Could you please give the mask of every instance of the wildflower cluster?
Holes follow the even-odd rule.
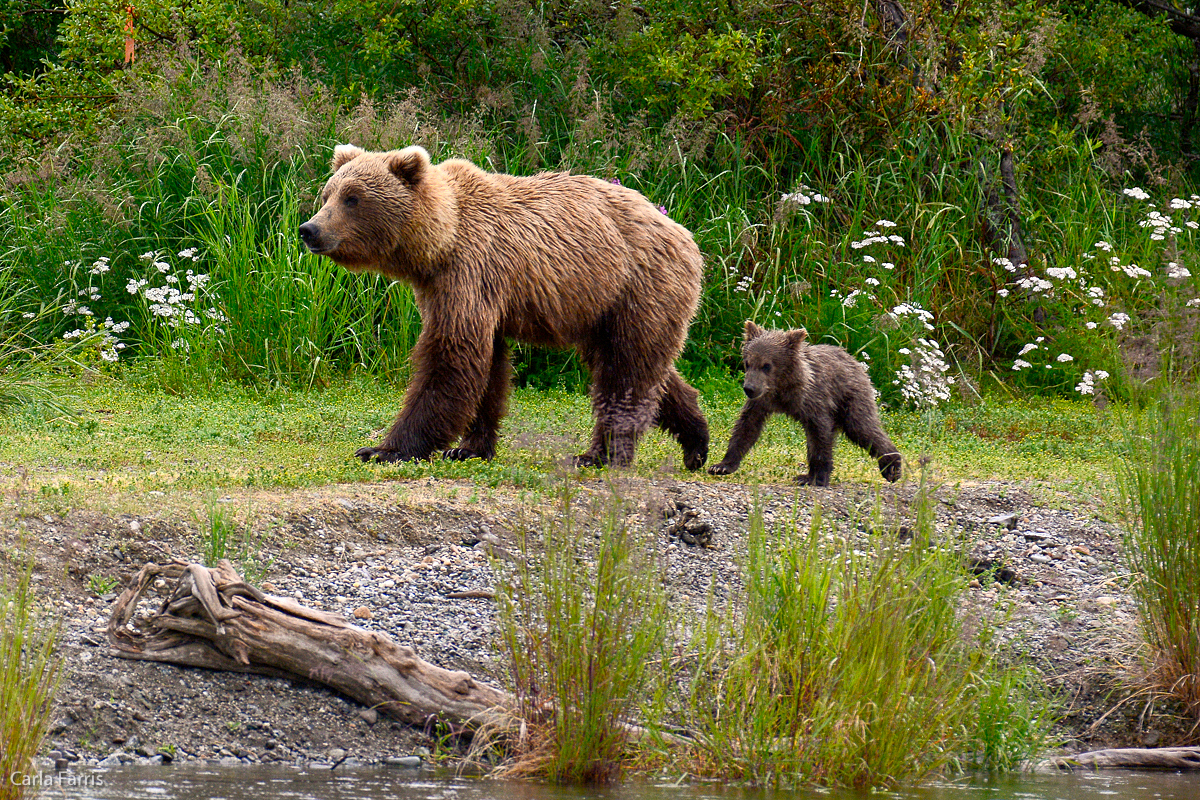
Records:
[[[893,383],[899,388],[904,401],[918,408],[931,408],[949,400],[951,395],[951,387],[955,382],[955,378],[947,374],[950,368],[938,343],[932,339],[918,338],[913,349],[901,348],[898,352],[911,358],[908,364],[902,364]]]
[[[118,336],[129,328],[130,322],[114,322],[111,316],[97,324],[95,312],[85,303],[102,301],[103,296],[98,280],[111,271],[111,258],[102,255],[87,267],[85,285],[80,286],[79,272],[84,268],[81,261],[65,261],[64,266],[70,276],[71,285],[74,295],[63,304],[61,311],[65,317],[83,317],[82,325],[64,333],[62,338],[67,341],[95,339],[89,344],[95,348],[94,352],[103,361],[111,363],[119,361],[120,351],[126,348]],[[25,318],[31,318],[35,315],[26,313]]]
[[[1200,307],[1200,298],[1187,296],[1192,290],[1192,272],[1183,261],[1188,254],[1184,246],[1196,230],[1200,230],[1200,221],[1190,218],[1200,212],[1200,195],[1172,199],[1161,209],[1149,202],[1150,194],[1138,186],[1123,190],[1124,197],[1147,205],[1136,210],[1140,217],[1137,225],[1147,233],[1146,239],[1132,243],[1136,256],[1131,258],[1110,241],[1102,239],[1094,243],[1090,252],[1084,252],[1077,264],[1060,264],[1045,268],[1044,276],[1032,275],[1027,265],[1012,265],[1005,259],[996,259],[995,263],[1014,275],[1005,282],[1026,291],[1026,295],[1055,299],[1064,304],[1066,313],[1082,317],[1082,328],[1103,337],[1128,330],[1135,320],[1122,305],[1131,310],[1137,306],[1136,296],[1148,290],[1185,294],[1178,301],[1185,307]],[[1037,363],[1049,370],[1061,365],[1070,371],[1077,362],[1075,353],[1046,344],[1043,336],[1021,348],[1011,367],[1016,372],[1028,371]],[[1083,395],[1096,395],[1097,383],[1109,377],[1104,370],[1088,369],[1075,379],[1074,390]],[[998,291],[1002,297],[1009,295],[1008,287]],[[1162,265],[1158,267],[1149,262],[1150,257]],[[1163,242],[1156,249],[1151,243]]]
[[[795,209],[815,203],[821,204],[832,202],[830,198],[812,189],[804,184],[799,184],[795,191],[782,194],[780,198],[781,207]]]
[[[1103,370],[1086,371],[1080,382],[1074,389],[1082,395],[1095,395],[1096,389],[1095,384],[1097,380],[1104,380],[1109,377],[1109,373]]]
[[[210,327],[214,333],[220,334],[225,331],[220,325],[228,320],[223,313],[211,304],[214,300],[209,286],[210,276],[188,268],[180,278],[177,270],[157,252],[146,252],[139,257],[153,268],[150,278],[136,279],[130,278],[126,285],[128,294],[140,296],[145,303],[152,320],[160,320],[172,333],[171,348],[189,350],[188,341],[179,334],[182,327]],[[200,259],[194,247],[178,252],[179,258],[197,263]],[[155,280],[161,276],[162,285],[155,285]]]

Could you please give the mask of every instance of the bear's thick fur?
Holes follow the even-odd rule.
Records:
[[[356,452],[365,461],[424,460],[440,449],[448,459],[493,458],[500,422],[506,410],[511,377],[506,338],[553,347],[574,347],[591,373],[595,426],[590,448],[574,460],[577,466],[630,464],[638,438],[653,424],[671,433],[683,448],[685,466],[695,471],[706,461],[709,433],[694,390],[674,368],[699,298],[703,261],[691,234],[633,190],[595,178],[554,172],[525,177],[487,173],[466,160],[449,160],[434,166],[421,146],[386,152],[367,152],[351,145],[338,145],[332,161],[333,174],[322,191],[322,208],[298,230],[308,248],[354,271],[373,270],[412,285],[423,326],[413,354],[414,369],[402,409],[382,443]]]
[[[838,429],[852,442],[868,451],[876,459],[883,477],[894,482],[900,477],[902,458],[881,425],[872,384],[861,364],[839,346],[806,344],[806,330],[768,331],[747,320],[742,351],[745,369],[744,390],[748,398],[736,422],[725,457],[708,471],[716,476],[734,473],[758,439],[770,415],[784,413],[801,423],[806,432],[808,472],[797,477],[798,483],[827,486],[832,475],[834,442]]]

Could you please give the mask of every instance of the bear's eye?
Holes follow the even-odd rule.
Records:
[[[355,195],[349,195],[344,198],[343,202],[346,207],[353,208],[357,206],[359,202],[359,198]]]
[[[764,373],[770,373],[772,364],[768,362],[763,364],[761,368]]]

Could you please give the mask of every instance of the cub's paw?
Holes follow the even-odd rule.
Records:
[[[878,461],[879,467],[882,475],[888,482],[895,482],[901,477],[902,465],[902,459],[899,454],[893,453],[881,457]]]
[[[809,485],[821,487],[830,486],[830,474],[820,474],[807,473],[796,476],[795,482],[801,485]]]
[[[707,446],[686,452],[684,454],[684,464],[686,469],[693,472],[702,468],[707,460],[708,450]]]
[[[712,466],[708,470],[709,474],[714,475],[726,475],[734,473],[739,466],[722,462]]]
[[[442,456],[444,460],[463,461],[476,458],[489,461],[494,457],[494,453],[481,452],[467,447],[450,448],[443,451]]]

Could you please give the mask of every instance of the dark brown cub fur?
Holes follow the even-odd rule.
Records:
[[[876,406],[873,386],[861,364],[843,349],[834,346],[806,344],[806,330],[767,331],[748,320],[742,349],[745,366],[744,390],[748,398],[735,425],[726,455],[708,471],[716,476],[734,473],[759,437],[769,416],[784,412],[804,426],[807,442],[808,472],[797,477],[798,483],[827,486],[832,472],[834,444],[837,430],[876,459],[883,477],[894,483],[901,474],[901,456],[883,429]]]

